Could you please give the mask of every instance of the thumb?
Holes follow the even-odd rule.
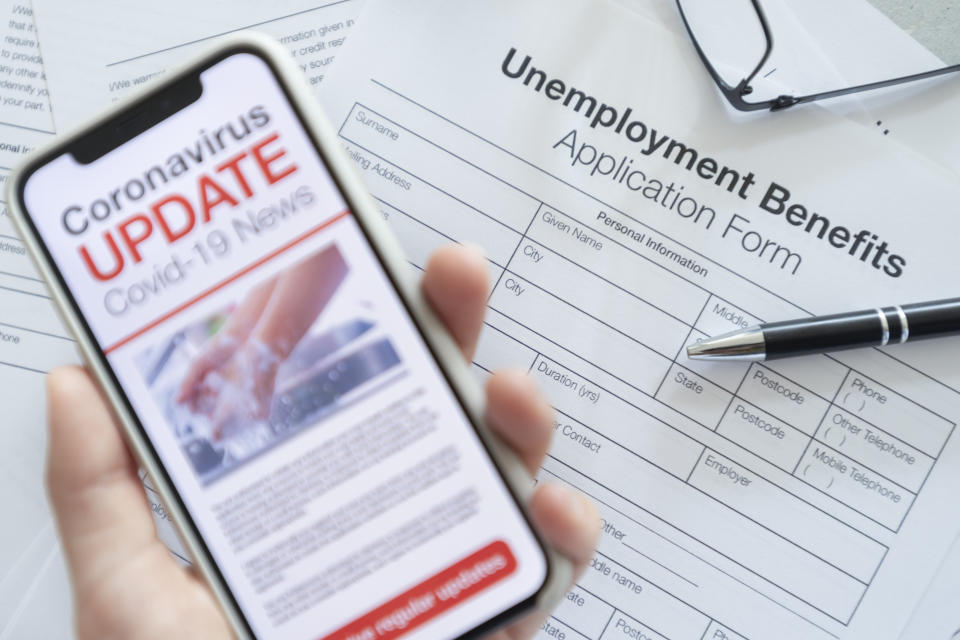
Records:
[[[75,587],[80,592],[88,584],[101,580],[133,558],[154,546],[161,547],[134,462],[121,437],[119,429],[94,383],[84,369],[69,367],[56,370],[48,376],[50,439],[47,473],[48,489]]]

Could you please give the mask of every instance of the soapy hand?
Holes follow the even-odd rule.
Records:
[[[182,404],[194,412],[200,412],[214,402],[215,389],[206,384],[206,378],[217,371],[231,359],[240,344],[238,340],[232,336],[224,334],[210,341],[199,355],[195,357],[188,369],[175,398],[178,403]]]
[[[348,267],[336,245],[332,245],[252,290],[232,313],[224,326],[192,362],[177,393],[176,400],[194,412],[208,417],[212,425],[212,438],[217,440],[251,427],[269,418],[272,403],[277,371],[327,306],[348,274]]]
[[[268,345],[253,339],[234,352],[233,356],[216,371],[209,374],[204,381],[205,395],[215,400],[206,407],[213,426],[213,440],[221,440],[232,430],[241,430],[254,423],[267,420],[271,411],[277,373],[282,360],[281,355]]]

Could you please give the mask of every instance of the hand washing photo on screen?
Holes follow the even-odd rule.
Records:
[[[338,247],[333,245],[262,281],[217,313],[182,327],[138,356],[137,363],[145,383],[202,483],[210,483],[293,435],[319,424],[325,417],[403,376],[400,359],[389,338],[377,327],[375,304],[355,293],[363,288],[342,286],[351,274]]]

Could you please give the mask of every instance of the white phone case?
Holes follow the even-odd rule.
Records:
[[[238,48],[255,49],[269,59],[303,116],[304,123],[319,142],[330,169],[340,182],[344,195],[382,257],[385,268],[399,286],[399,291],[437,357],[438,362],[462,400],[469,415],[524,512],[532,492],[532,480],[515,454],[490,432],[483,421],[485,397],[452,338],[429,308],[398,244],[341,145],[334,130],[320,110],[309,86],[285,49],[271,38],[257,33],[243,32],[222,38],[216,46],[151,87],[140,90],[120,101],[109,110],[34,151],[30,157],[44,155],[67,144],[108,121],[119,111],[148,95],[176,82],[186,72],[204,61]],[[7,200],[14,222],[36,265],[48,285],[63,322],[77,339],[78,346],[88,368],[98,381],[124,429],[126,441],[162,497],[197,570],[204,576],[240,638],[250,638],[224,582],[207,558],[204,545],[186,523],[188,519],[172,486],[165,482],[158,460],[139,429],[135,417],[127,411],[122,390],[114,384],[96,345],[87,336],[65,290],[60,285],[55,266],[48,261],[21,208],[18,195],[23,174],[22,170],[13,172],[7,184]],[[537,608],[549,612],[560,602],[571,585],[572,567],[568,559],[551,549],[543,542],[547,557],[548,578],[536,598]]]

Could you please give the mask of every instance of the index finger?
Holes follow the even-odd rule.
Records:
[[[452,335],[468,361],[472,360],[483,324],[489,287],[489,281],[486,260],[481,252],[474,248],[454,245],[438,249],[429,260],[422,282],[422,287],[426,298]]]

